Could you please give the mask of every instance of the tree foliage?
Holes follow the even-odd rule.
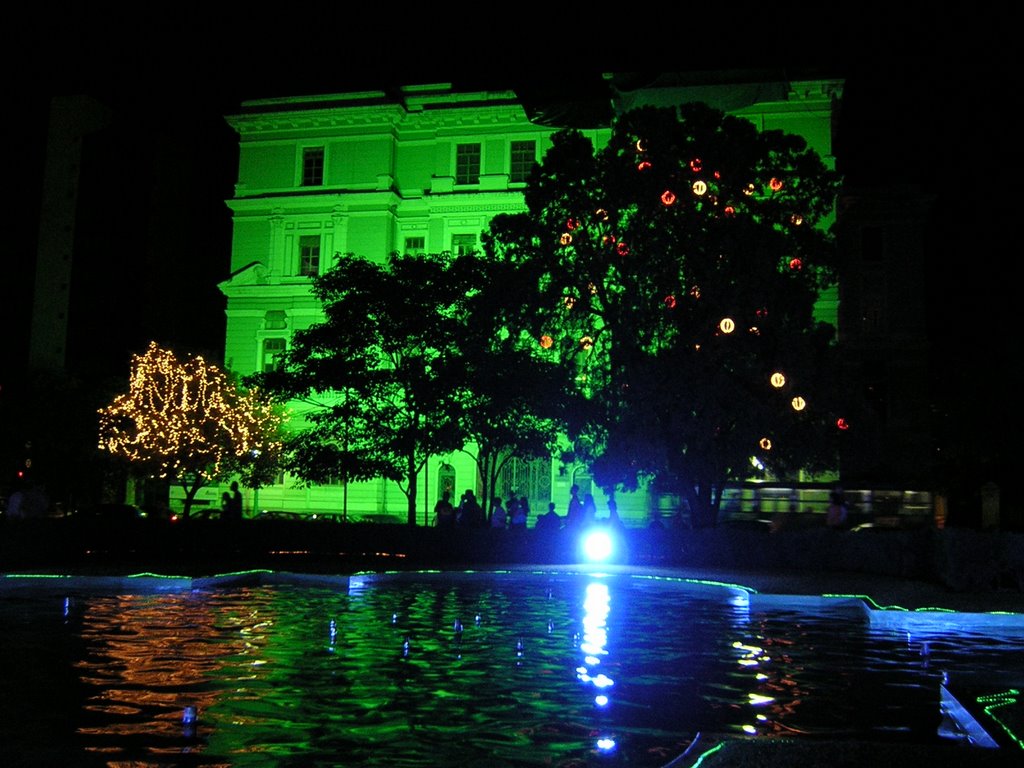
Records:
[[[99,448],[113,455],[128,460],[138,472],[153,474],[180,484],[185,493],[184,517],[188,517],[195,495],[203,486],[240,473],[244,484],[257,488],[275,474],[282,444],[279,433],[284,419],[268,398],[255,388],[247,391],[231,381],[226,373],[197,355],[181,361],[171,350],[163,349],[153,342],[144,354],[133,356],[128,392],[117,395],[111,404],[99,410]]]
[[[553,358],[573,368],[579,390],[589,398],[590,410],[575,432],[577,451],[590,459],[596,480],[609,492],[651,479],[685,497],[698,524],[714,522],[723,483],[744,477],[755,454],[781,474],[834,461],[827,425],[834,422],[829,395],[832,328],[814,321],[813,308],[820,291],[834,281],[834,248],[824,224],[832,211],[838,180],[801,138],[776,131],[760,132],[749,122],[695,103],[675,109],[646,108],[622,115],[614,125],[609,143],[598,152],[578,130],[561,131],[526,186],[527,213],[496,218],[484,245],[491,259],[511,265],[528,283],[528,298],[510,323]],[[769,383],[773,372],[783,372],[787,384],[777,388]],[[798,412],[789,404],[799,394],[807,406]]]
[[[314,281],[314,292],[323,304],[324,320],[296,333],[282,369],[261,379],[279,393],[304,404],[299,414],[305,423],[288,445],[289,467],[308,482],[322,482],[330,478],[357,480],[383,477],[396,481],[407,499],[408,523],[415,524],[417,478],[429,456],[459,449],[455,385],[449,375],[458,350],[465,290],[448,279],[449,260],[442,256],[407,257],[394,254],[385,264],[350,255]]]
[[[459,429],[463,440],[472,446],[482,486],[482,497],[488,516],[502,469],[513,458],[525,459],[551,458],[576,402],[570,372],[547,356],[535,345],[523,344],[522,335],[509,326],[509,319],[521,311],[523,301],[530,298],[521,274],[507,263],[488,260],[481,254],[467,254],[454,263],[453,277],[466,287],[466,320],[461,342],[457,369],[452,378],[459,386]]]

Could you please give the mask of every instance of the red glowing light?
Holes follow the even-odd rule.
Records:
[[[783,182],[779,179],[774,177],[770,180],[769,185],[772,190],[777,192],[783,188]]]
[[[637,171],[642,171],[650,169],[652,166],[651,162],[645,160],[640,162],[637,166]]]
[[[571,231],[575,229],[578,225],[578,222],[573,218],[569,218],[566,223],[566,228]]]
[[[677,303],[676,299],[674,295],[668,295],[664,298],[664,302],[667,308],[671,309],[675,308]]]
[[[700,172],[702,168],[702,162],[700,158],[695,158],[690,161],[689,166],[693,172]]]
[[[617,253],[621,256],[627,256],[630,252],[628,245],[624,242],[619,242],[616,247]]]
[[[667,206],[671,206],[677,199],[675,194],[671,190],[667,190],[662,193],[661,198],[660,197],[662,203]]]
[[[836,420],[836,425],[839,430],[845,431],[849,429],[849,424],[844,418],[840,418]]]
[[[789,268],[794,271],[798,271],[802,269],[802,261],[799,257],[795,257],[789,261]]]
[[[732,216],[735,214],[735,210],[733,206],[729,205],[724,208],[724,212],[726,216]]]
[[[539,340],[540,346],[545,349],[549,349],[553,344],[553,340],[551,336],[547,335],[542,335]]]

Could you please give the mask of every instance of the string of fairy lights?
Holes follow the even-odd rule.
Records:
[[[151,342],[145,354],[133,356],[128,392],[117,395],[109,406],[100,409],[99,448],[111,454],[150,467],[159,478],[179,479],[190,473],[206,481],[219,480],[241,460],[282,449],[277,437],[283,418],[258,390],[244,391],[234,384],[223,371],[196,355],[182,361],[171,351]]]

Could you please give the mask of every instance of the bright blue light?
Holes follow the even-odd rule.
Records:
[[[588,558],[592,561],[598,562],[606,560],[612,554],[612,540],[607,532],[598,530],[587,534],[584,541],[584,550]]]
[[[614,739],[606,737],[600,738],[597,742],[597,746],[600,750],[605,751],[610,751],[614,749],[616,745],[616,743]]]

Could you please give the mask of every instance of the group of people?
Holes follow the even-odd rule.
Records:
[[[491,516],[489,524],[483,508],[477,499],[474,491],[468,489],[462,494],[458,506],[452,505],[450,491],[445,490],[435,505],[434,512],[435,526],[442,527],[482,528],[488,526],[495,529],[526,529],[530,510],[527,498],[511,494],[505,504],[499,496],[492,497]]]
[[[527,497],[510,494],[506,502],[496,495],[492,500],[490,522],[472,490],[467,490],[463,493],[458,506],[451,504],[451,491],[445,490],[433,509],[435,526],[453,528],[458,527],[504,529],[514,530],[527,528],[530,510]],[[592,494],[586,493],[581,500],[578,485],[571,486],[567,512],[564,518],[557,513],[555,504],[550,502],[548,511],[537,518],[535,527],[544,530],[558,530],[564,527],[569,528],[582,527],[598,523],[621,527],[615,500],[611,499],[608,503],[609,515],[604,518],[597,518],[596,503]]]

